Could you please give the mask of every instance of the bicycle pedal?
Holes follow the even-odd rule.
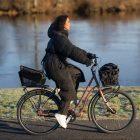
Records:
[[[71,120],[72,118],[72,115],[69,115],[66,120],[67,125]]]
[[[68,109],[68,113],[67,116],[72,116],[70,120],[70,122],[74,122],[76,119],[76,115],[74,110],[70,109],[69,111]]]

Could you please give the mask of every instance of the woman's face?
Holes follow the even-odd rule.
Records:
[[[68,17],[64,25],[64,29],[68,30],[69,32],[71,24],[70,23],[70,19]]]

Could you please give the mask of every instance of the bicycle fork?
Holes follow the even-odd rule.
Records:
[[[109,103],[106,99],[102,90],[100,89],[102,88],[99,88],[99,92],[101,96],[103,99],[103,100],[105,103],[109,111],[113,114],[117,113],[116,112],[115,110],[110,107]]]

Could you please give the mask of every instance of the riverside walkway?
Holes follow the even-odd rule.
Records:
[[[55,131],[53,133],[37,136],[39,135],[31,135],[26,133],[19,125],[16,121],[5,121],[1,120],[0,123],[0,140],[139,140],[140,138],[140,120],[135,120],[131,127],[130,127],[125,130],[121,132],[108,134],[106,133],[102,133],[97,130],[95,126],[90,123],[92,122],[86,121],[76,121],[70,124],[69,125],[67,129],[65,130],[61,128],[59,128]]]

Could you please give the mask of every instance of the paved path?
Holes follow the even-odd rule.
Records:
[[[89,123],[91,123],[92,122],[84,121],[77,121],[73,123],[68,126],[68,129],[65,130],[61,128],[59,128],[51,134],[47,135],[46,134],[41,136],[34,135],[30,135],[28,134],[21,128],[17,122],[13,121],[4,121],[0,120],[0,140],[140,140],[140,120],[135,120],[135,121],[131,127],[126,130],[122,132],[110,134],[102,133],[97,131],[96,127]]]

